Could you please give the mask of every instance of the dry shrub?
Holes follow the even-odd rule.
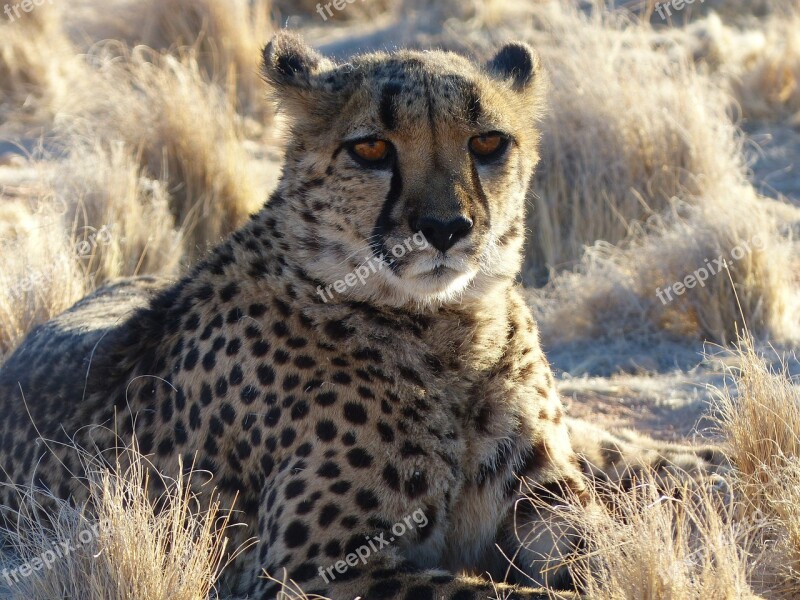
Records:
[[[215,82],[231,92],[239,110],[265,121],[270,119],[272,109],[267,100],[259,72],[260,51],[272,35],[272,7],[269,0],[148,0],[113,0],[110,5],[84,2],[83,10],[77,10],[68,17],[72,29],[87,32],[88,42],[109,39],[123,41],[130,47],[142,45],[180,57],[190,54],[196,61],[198,70],[207,81]],[[147,58],[143,53],[138,58]]]
[[[764,357],[756,351],[750,335],[741,339],[738,353],[739,365],[731,371],[735,385],[718,391],[716,407],[720,429],[725,438],[727,451],[735,468],[736,484],[746,502],[742,512],[744,518],[760,524],[764,551],[759,560],[761,571],[758,582],[769,598],[784,599],[797,598],[800,593],[800,390],[786,369],[776,371]]]
[[[555,346],[580,340],[617,338],[631,340],[642,337],[708,341],[723,343],[733,342],[746,322],[757,335],[790,342],[800,338],[797,271],[799,262],[796,245],[777,234],[779,225],[766,214],[766,201],[753,198],[750,188],[741,188],[735,215],[725,208],[724,201],[708,202],[700,206],[676,208],[667,218],[655,220],[647,230],[619,248],[599,243],[588,250],[579,270],[559,275],[545,288],[529,294],[538,315],[545,344]],[[673,291],[668,296],[663,290],[703,269],[707,277],[703,285],[688,281],[695,286],[679,295]],[[720,268],[717,259],[724,259],[725,266]]]
[[[86,148],[74,147],[68,159],[58,165],[53,181],[57,200],[65,209],[65,225],[73,234],[73,253],[84,271],[91,274],[93,285],[99,285],[118,277],[152,274],[168,276],[177,274],[181,252],[181,232],[175,229],[174,219],[170,212],[170,199],[162,182],[144,177],[133,153],[118,143],[106,149],[98,145]]]
[[[581,587],[587,600],[740,600],[756,598],[748,583],[750,569],[744,547],[750,533],[734,525],[730,510],[716,488],[675,481],[678,493],[671,495],[663,493],[663,486],[654,473],[645,471],[631,489],[626,491],[613,484],[595,482],[591,504],[584,507],[577,498],[568,498],[552,508],[537,500],[535,489],[530,490],[530,502],[547,514],[554,531],[561,535],[567,532],[581,537],[583,547],[570,557],[553,558],[553,567],[564,564]]]
[[[207,600],[223,567],[226,550],[225,532],[229,526],[230,512],[222,512],[213,492],[204,498],[191,491],[193,474],[184,475],[175,480],[161,478],[166,491],[155,500],[148,497],[145,482],[155,474],[143,457],[133,450],[120,450],[110,470],[102,460],[75,449],[80,454],[89,498],[85,505],[77,508],[40,490],[20,490],[23,508],[18,512],[16,528],[3,532],[15,552],[16,564],[3,565],[10,569],[44,556],[62,541],[70,541],[74,550],[54,560],[48,568],[35,571],[12,586],[10,600],[51,600],[55,598],[77,598],[89,600]]]
[[[181,59],[140,47],[129,53],[114,43],[98,49],[92,60],[96,68],[95,81],[72,100],[74,113],[59,123],[66,146],[71,145],[76,137],[101,144],[120,143],[131,150],[144,175],[164,183],[170,196],[170,209],[177,227],[183,232],[187,252],[191,258],[203,254],[208,244],[213,244],[243,223],[251,212],[263,203],[249,169],[249,157],[244,147],[240,121],[233,107],[218,88],[207,83],[196,60],[188,55]],[[113,155],[113,149],[105,148],[105,152]]]
[[[729,61],[734,63],[729,67],[734,73],[733,86],[735,94],[745,116],[752,119],[775,120],[783,118],[792,118],[796,124],[800,124],[800,4],[788,14],[780,14],[770,19],[765,25],[765,42],[760,52],[754,56],[743,55],[734,52]]]
[[[73,253],[74,241],[65,229],[62,214],[62,209],[51,196],[37,198],[36,210],[32,211],[30,206],[17,204],[16,226],[6,226],[0,245],[0,253],[4,257],[0,262],[0,361],[7,356],[34,326],[46,321],[65,310],[89,291],[91,286]],[[4,216],[8,216],[9,200],[0,194],[0,206],[4,205]]]
[[[59,7],[45,3],[28,14],[21,12],[21,18],[12,22],[3,14],[0,18],[0,124],[8,120],[11,127],[49,121],[63,98],[69,91],[69,79],[82,69],[81,62],[75,56],[75,50],[61,28],[61,14]]]
[[[538,14],[547,33],[532,36],[552,79],[548,117],[543,124],[542,162],[534,179],[526,276],[528,281],[545,279],[548,271],[569,267],[581,258],[585,246],[601,239],[614,245],[628,237],[638,223],[668,208],[672,197],[701,202],[712,186],[735,191],[745,178],[736,131],[725,111],[727,99],[685,61],[675,61],[650,46],[652,32],[644,25],[618,20],[604,14],[591,18],[569,9],[548,6]]]
[[[50,319],[96,288],[116,278],[146,274],[173,276],[178,274],[181,259],[182,232],[176,229],[170,210],[170,200],[163,183],[143,176],[135,155],[119,144],[108,147],[78,145],[77,140],[69,156],[57,164],[52,173],[42,171],[41,179],[50,183],[44,191],[28,200],[0,197],[3,207],[0,251],[4,258],[0,265],[0,358],[10,352],[32,327]]]

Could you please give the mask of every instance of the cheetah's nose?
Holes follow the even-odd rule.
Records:
[[[447,220],[427,216],[414,219],[410,224],[414,232],[421,232],[429,243],[439,250],[444,253],[470,232],[473,226],[473,221],[462,215]]]

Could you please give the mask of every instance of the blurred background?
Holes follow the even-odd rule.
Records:
[[[111,279],[140,273],[177,277],[264,202],[279,178],[285,129],[267,99],[258,70],[261,48],[277,28],[297,30],[318,50],[342,60],[354,53],[402,47],[451,49],[484,60],[503,40],[523,39],[538,49],[551,80],[548,114],[543,123],[542,161],[530,189],[525,266],[520,281],[539,320],[544,345],[557,373],[561,392],[573,416],[590,415],[596,423],[636,427],[662,439],[690,438],[704,429],[711,384],[721,385],[738,356],[730,351],[745,327],[772,357],[787,356],[789,372],[800,373],[793,356],[800,329],[800,3],[763,0],[686,0],[605,3],[576,0],[361,0],[318,3],[305,0],[8,0],[0,14],[0,362],[31,329]],[[703,284],[685,278],[707,271]]]

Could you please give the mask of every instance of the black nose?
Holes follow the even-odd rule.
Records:
[[[444,253],[470,232],[473,226],[472,220],[466,217],[460,215],[456,217],[448,220],[441,219],[434,217],[422,217],[412,220],[411,225],[412,229],[416,232],[421,232],[429,243],[439,250]]]

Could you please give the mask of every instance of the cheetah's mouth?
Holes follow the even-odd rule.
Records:
[[[424,280],[446,284],[455,279],[466,276],[471,276],[475,270],[465,257],[447,256],[441,255],[434,257],[425,257],[415,262],[407,271],[406,276],[411,279],[420,280]]]

